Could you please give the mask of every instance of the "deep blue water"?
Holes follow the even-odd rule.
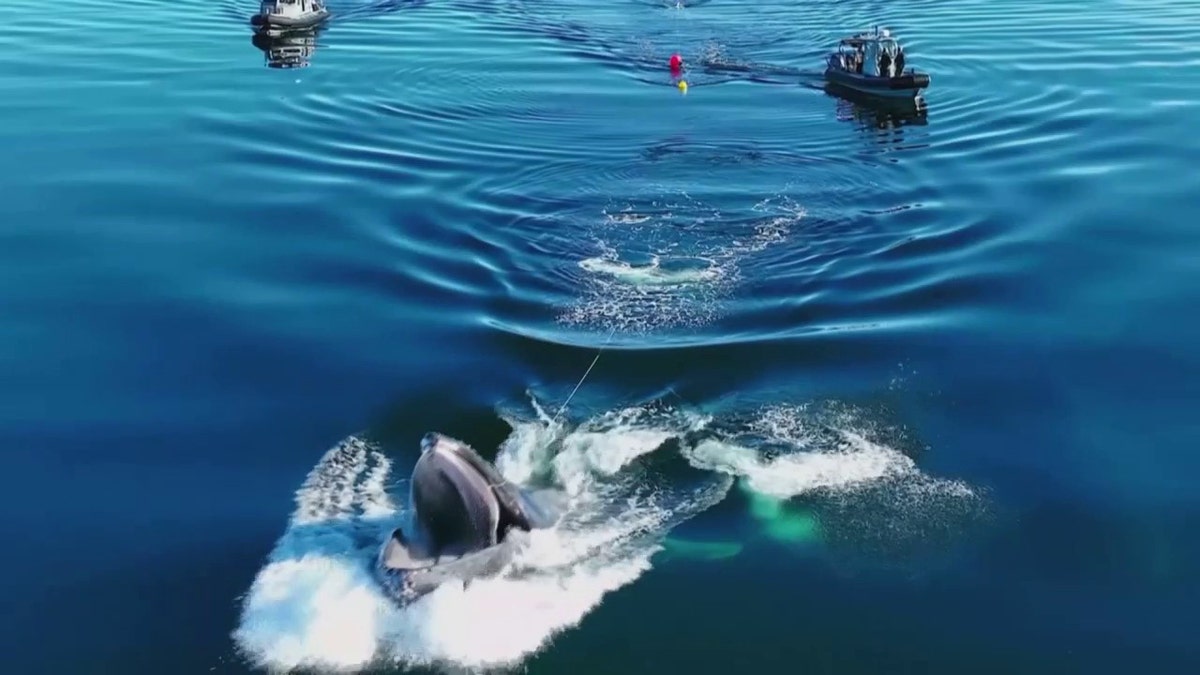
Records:
[[[309,664],[356,669],[517,665],[548,672],[1197,673],[1196,623],[1200,368],[1199,114],[1200,8],[1190,0],[805,2],[504,0],[330,0],[335,18],[315,36],[294,39],[308,68],[276,69],[246,24],[255,3],[15,3],[0,41],[0,438],[4,462],[3,651],[9,672],[247,672]],[[452,590],[407,613],[388,608],[364,571],[390,514],[426,430],[462,438],[519,478],[533,473],[573,491],[576,521],[542,543],[532,577]],[[923,114],[853,102],[823,90],[822,57],[840,37],[878,23],[890,27],[932,82]],[[665,64],[673,51],[685,56],[688,92],[679,92]],[[559,420],[548,424],[599,352],[599,358]]]

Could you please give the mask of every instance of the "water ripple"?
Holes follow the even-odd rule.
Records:
[[[741,394],[774,404],[833,396],[896,397],[898,414],[929,437],[936,474],[998,482],[1002,498],[1051,496],[1083,511],[1098,503],[1191,505],[1187,402],[1194,401],[1197,279],[1197,73],[1196,1],[770,0],[753,3],[704,0],[333,0],[334,17],[322,30],[256,37],[248,24],[255,0],[199,3],[73,1],[59,7],[17,0],[0,40],[1,129],[0,292],[8,443],[36,479],[15,494],[48,512],[11,521],[18,549],[6,579],[53,579],[77,534],[100,556],[87,570],[137,569],[136,583],[81,584],[79,597],[37,583],[10,593],[34,638],[84,624],[81,646],[50,668],[73,673],[119,652],[198,670],[197,651],[227,646],[228,597],[243,590],[265,530],[314,437],[339,435],[396,390],[413,389],[397,435],[431,424],[501,442],[500,421],[472,414],[528,386],[567,396],[601,345],[611,346],[565,414],[664,389],[710,410]],[[1063,673],[1098,670],[1081,657],[1100,629],[1120,635],[1134,668],[1164,644],[1183,653],[1190,637],[1155,592],[1178,599],[1188,560],[1154,553],[1156,574],[1110,562],[1120,545],[1054,553],[1060,529],[1029,535],[1023,522],[986,553],[978,595],[951,593],[930,616],[996,606],[975,629],[1004,629],[1030,616],[1013,597],[1042,601],[1051,619],[996,640],[1030,646],[996,670],[1056,662]],[[932,74],[924,105],[883,106],[827,86],[821,59],[840,37],[876,24],[892,28],[906,44],[910,64]],[[779,495],[793,478],[830,476],[831,457],[792,458],[693,444],[690,461]],[[913,468],[886,444],[851,452],[851,479]],[[191,584],[170,561],[187,557],[184,576],[204,577],[190,547],[199,533],[237,579]],[[315,633],[269,632],[270,645],[299,655],[341,635],[336,612]],[[835,520],[937,529],[937,513],[923,507],[912,518],[879,520],[877,511],[830,508]],[[887,654],[890,664],[858,662],[874,673],[904,661],[940,664],[904,639],[854,653]],[[878,385],[910,362],[930,379],[880,394]],[[12,668],[46,663],[46,640],[28,639]],[[559,671],[590,654],[565,649],[530,668]],[[133,587],[165,604],[112,613]],[[844,600],[819,582],[795,592],[837,609]],[[1066,594],[1039,582],[1048,554],[1055,581],[1085,582]],[[354,665],[372,655],[366,631],[351,631]],[[98,510],[42,496],[76,489]],[[771,616],[736,637],[774,639]],[[674,52],[684,56],[685,91],[666,68]],[[1103,602],[1090,593],[1118,589],[1137,603]],[[186,607],[188,639],[163,615]],[[808,418],[772,405],[762,422]],[[211,487],[245,484],[227,500],[212,500]],[[908,591],[897,587],[881,607],[904,607]],[[446,636],[479,612],[447,616]],[[1103,585],[1077,570],[1102,560]],[[898,528],[873,528],[860,538],[884,541]],[[1125,529],[1164,520],[1148,510]],[[76,610],[96,606],[110,626]],[[550,574],[543,597],[562,599]],[[663,662],[699,658],[683,648]],[[1093,541],[1121,543],[1102,527]],[[566,626],[591,610],[563,613]]]
[[[453,3],[338,1],[328,28],[284,47],[250,41],[247,6],[226,2],[194,12],[147,3],[117,19],[104,5],[84,0],[70,16],[25,14],[1,41],[28,46],[20,69],[7,49],[0,58],[0,83],[21,85],[4,138],[37,137],[43,150],[70,146],[113,159],[100,174],[91,165],[59,166],[27,179],[31,189],[65,180],[96,195],[138,180],[144,193],[178,197],[191,170],[227,205],[214,237],[265,219],[288,219],[304,232],[322,230],[326,257],[368,246],[371,256],[329,260],[310,283],[362,280],[364,292],[389,294],[396,311],[424,315],[432,298],[455,307],[457,317],[538,332],[618,329],[705,344],[727,331],[740,335],[803,334],[820,327],[976,321],[1025,289],[1021,274],[1040,260],[1024,242],[1077,221],[1063,219],[1050,194],[1083,195],[1102,175],[1148,175],[1156,165],[1133,130],[1147,114],[1183,134],[1192,97],[1161,77],[1200,60],[1200,50],[1172,28],[1192,14],[1179,2],[1025,5],[907,2],[883,12],[868,2],[735,4],[639,1],[600,6],[568,0],[457,1]],[[934,74],[925,110],[886,109],[825,90],[818,79],[821,56],[842,35],[876,23],[888,25],[905,40],[912,64]],[[111,139],[135,129],[148,142],[174,138],[173,174],[147,174]],[[43,115],[63,87],[95,105],[64,114],[51,130]],[[265,267],[237,270],[246,286],[298,283],[296,275]],[[691,94],[674,92],[664,61],[675,50],[685,55]],[[260,67],[266,61],[294,58],[314,67],[288,75]],[[187,71],[207,85],[176,92],[170,82]],[[80,40],[51,42],[44,37],[87,26]],[[1132,95],[1146,99],[1142,107],[1122,105]],[[88,61],[99,50],[115,58]],[[1177,158],[1162,167],[1185,170]]]

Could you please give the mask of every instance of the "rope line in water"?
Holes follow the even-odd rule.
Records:
[[[591,363],[575,387],[554,416],[551,421],[551,426],[555,423],[565,409],[588,376],[596,364],[599,358],[614,336],[617,328],[614,326],[605,341],[598,350],[596,355]]]
[[[561,406],[551,421],[551,426],[556,422],[595,366],[600,356],[611,341],[615,334],[617,328],[614,326],[606,339],[597,352],[591,363],[570,394]],[[386,488],[393,488],[404,482],[408,481],[408,478],[401,478],[386,484]],[[509,483],[512,482],[504,478],[503,483]],[[499,487],[499,485],[488,485],[491,487]]]

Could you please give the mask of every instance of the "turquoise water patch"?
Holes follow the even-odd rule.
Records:
[[[802,543],[806,544],[820,541],[821,533],[818,519],[811,510],[790,506],[786,500],[755,493],[739,483],[749,499],[750,514],[762,527],[764,533],[770,538],[776,541],[794,544]]]
[[[663,543],[664,549],[656,556],[664,561],[679,560],[691,560],[714,561],[730,559],[741,553],[744,547],[741,542],[731,541],[710,541],[692,540],[667,537]]]

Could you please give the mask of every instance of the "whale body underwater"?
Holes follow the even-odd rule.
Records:
[[[375,568],[381,582],[392,598],[402,604],[409,604],[447,582],[469,584],[472,580],[496,575],[510,562],[534,529],[549,528],[557,522],[554,499],[548,491],[535,495],[502,477],[496,468],[465,443],[440,433],[430,432],[421,439],[421,454],[412,471],[406,522],[392,531],[380,548]]]

